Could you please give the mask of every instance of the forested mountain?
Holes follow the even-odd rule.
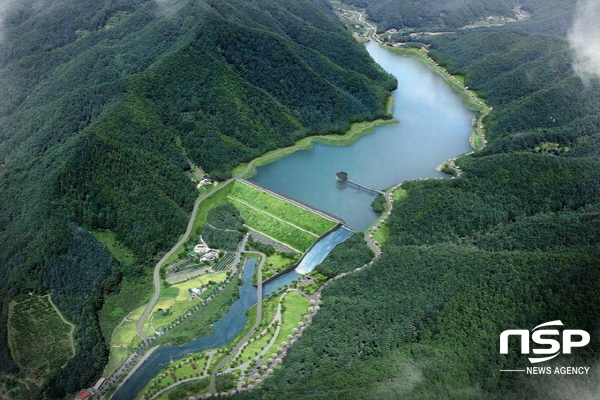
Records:
[[[6,343],[8,300],[24,295],[51,293],[56,304],[76,326],[77,355],[50,382],[43,396],[58,398],[88,385],[102,370],[108,353],[97,315],[107,294],[123,289],[119,282],[143,280],[153,259],[172,245],[183,231],[197,191],[186,173],[190,160],[218,179],[229,177],[231,167],[273,148],[288,145],[307,134],[343,131],[353,121],[384,117],[385,101],[395,82],[368,57],[322,0],[275,1],[211,0],[178,1],[124,0],[28,0],[3,3],[0,25],[0,197],[0,291],[2,298],[0,325],[0,364],[4,373],[19,374]],[[98,231],[113,239],[115,248],[128,248],[132,255],[118,260],[97,239]],[[11,393],[22,398],[41,398],[35,393]],[[16,380],[7,380],[8,387],[16,387]],[[136,292],[138,300],[145,294]]]
[[[489,16],[499,16],[515,18],[514,8],[518,6],[530,16],[529,20],[518,23],[521,29],[552,32],[556,34],[564,34],[570,23],[570,18],[576,3],[570,0],[525,0],[521,1],[509,0],[429,0],[425,1],[417,0],[343,0],[344,3],[366,9],[368,18],[378,23],[378,28],[381,32],[391,28],[405,28],[452,29],[459,28]]]
[[[489,145],[482,151],[458,160],[463,173],[457,179],[410,182],[404,185],[409,194],[396,204],[389,225],[391,234],[379,261],[369,268],[333,282],[323,293],[323,306],[311,326],[289,352],[281,368],[256,391],[235,398],[271,399],[286,398],[325,399],[586,399],[597,398],[597,372],[600,349],[597,332],[600,326],[600,238],[598,234],[600,215],[600,162],[598,148],[600,141],[600,81],[582,82],[573,70],[569,44],[557,37],[498,29],[439,36],[431,40],[431,55],[454,73],[464,74],[468,86],[476,89],[494,108],[486,122]],[[499,355],[499,334],[506,329],[531,329],[540,323],[560,319],[568,329],[585,329],[592,337],[590,344],[575,354],[558,357],[543,366],[590,366],[590,376],[538,376],[500,373],[500,369],[524,368],[529,363],[517,354]],[[354,269],[352,256],[345,260],[337,253],[333,261],[345,265],[337,270]],[[330,261],[320,268],[331,270]]]

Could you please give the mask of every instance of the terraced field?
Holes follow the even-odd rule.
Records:
[[[52,303],[48,296],[32,296],[22,301],[12,302],[10,306],[8,327],[9,335],[9,342],[14,359],[22,369],[35,370],[42,377],[47,376],[64,365],[75,353],[72,334],[73,326],[62,317]]]

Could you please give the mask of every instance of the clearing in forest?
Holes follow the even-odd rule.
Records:
[[[74,325],[67,321],[51,301],[49,295],[44,296],[31,296],[21,301],[10,302],[8,318],[8,341],[13,358],[21,369],[30,371],[43,380],[65,364],[75,353],[73,337]]]

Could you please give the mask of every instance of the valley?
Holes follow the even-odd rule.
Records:
[[[274,2],[247,3],[237,0],[180,2],[167,6],[141,0],[130,3],[117,1],[100,10],[68,0],[53,0],[26,14],[16,5],[0,38],[0,81],[5,101],[0,109],[1,263],[0,397],[12,400],[68,398],[76,395],[120,400],[228,397],[235,399],[295,399],[548,398],[568,387],[580,399],[593,391],[590,377],[512,376],[503,373],[524,363],[518,353],[497,354],[498,332],[560,319],[567,327],[596,331],[600,180],[598,176],[599,82],[573,67],[568,29],[576,5],[560,0],[522,4],[469,0],[467,5],[433,1],[431,11],[412,1],[374,0]],[[593,339],[590,345],[557,359],[592,370],[600,350]],[[41,34],[39,21],[61,27],[72,19],[64,34]]]

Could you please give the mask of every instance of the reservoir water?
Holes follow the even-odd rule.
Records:
[[[376,128],[375,133],[361,138],[350,146],[342,147],[316,143],[312,148],[300,151],[270,164],[257,168],[257,173],[250,179],[261,185],[341,217],[351,228],[364,231],[377,217],[369,205],[374,198],[373,193],[347,185],[337,185],[335,175],[339,171],[347,171],[351,179],[377,189],[384,189],[404,180],[448,176],[435,170],[443,161],[471,150],[468,139],[470,135],[472,113],[464,105],[459,95],[450,89],[441,76],[413,58],[401,57],[391,53],[374,42],[365,45],[372,58],[398,79],[398,89],[393,92],[394,102],[393,117],[400,122],[394,125]]]
[[[416,60],[395,55],[372,42],[367,44],[367,49],[376,62],[398,79],[398,89],[393,92],[394,100],[393,117],[401,122],[395,125],[376,128],[375,133],[361,138],[349,147],[337,147],[317,143],[311,149],[300,151],[266,166],[259,167],[252,180],[266,187],[341,217],[354,229],[365,230],[377,217],[369,205],[375,197],[372,193],[347,185],[336,184],[335,173],[342,170],[348,172],[351,179],[378,189],[384,189],[404,180],[446,176],[435,169],[443,161],[470,150],[468,139],[470,134],[472,113],[462,104],[460,97],[447,86],[441,77]],[[212,333],[183,346],[161,349],[154,352],[111,398],[118,400],[131,400],[160,370],[174,360],[189,354],[226,345],[241,332],[246,322],[246,312],[256,301],[256,289],[251,283],[256,261],[250,258],[244,268],[239,299],[233,303],[227,314],[214,324]],[[349,237],[352,232],[343,228],[330,233],[313,246],[296,269],[266,284],[262,291],[267,294],[309,271],[322,261],[335,245]]]

